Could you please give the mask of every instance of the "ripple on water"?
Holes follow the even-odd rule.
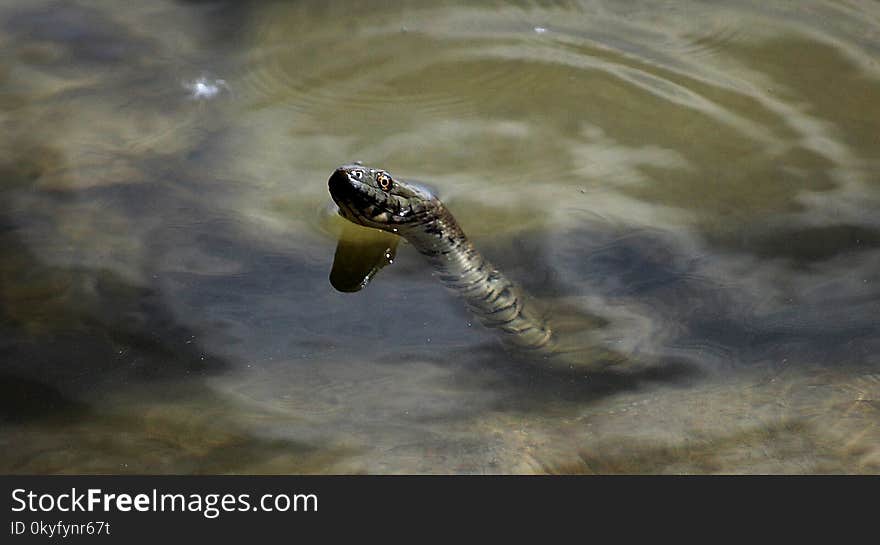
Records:
[[[99,364],[159,371],[195,339],[223,359],[205,376],[201,352],[177,364],[188,386],[170,400],[163,383],[113,382],[119,397],[108,404],[82,374],[82,396],[59,408],[88,407],[62,428],[41,426],[39,413],[0,440],[22,446],[2,461],[27,471],[116,470],[116,459],[139,471],[339,471],[529,471],[523,459],[579,459],[599,471],[876,471],[878,466],[877,217],[876,89],[877,23],[856,24],[864,8],[834,18],[825,1],[771,2],[519,2],[515,5],[355,2],[242,3],[234,24],[214,25],[204,2],[151,2],[146,14],[95,3],[46,10],[14,0],[29,9],[0,29],[17,46],[0,64],[5,135],[30,137],[4,146],[10,199],[0,201],[18,257],[34,254],[10,278],[39,272],[42,260],[70,259],[43,289],[19,293],[17,319],[37,341],[57,331],[71,337],[49,353],[37,342],[15,345],[13,370],[47,359],[37,378],[67,384],[69,346],[93,343],[113,357],[80,359],[96,377]],[[336,226],[315,211],[328,203],[327,177],[338,164],[356,159],[434,184],[480,249],[546,307],[556,331],[592,348],[592,333],[635,364],[657,362],[662,371],[602,376],[516,367],[431,275],[411,246],[368,289],[350,297],[333,292],[327,281]],[[148,283],[150,297],[80,297],[117,284],[95,281],[108,269],[126,272],[124,286]],[[156,323],[179,323],[186,336],[169,331],[156,343]],[[105,326],[129,315],[150,317],[122,328]],[[89,325],[89,336],[69,329],[64,320]],[[52,403],[52,394],[36,384],[27,390]],[[68,280],[82,278],[82,287],[70,292]]]
[[[704,26],[693,33],[684,35],[677,43],[670,43],[672,51],[677,50],[680,54],[693,59],[710,56],[715,57],[722,55],[731,44],[748,40],[750,36],[747,23],[740,18],[732,17],[726,17],[722,16],[704,19]]]

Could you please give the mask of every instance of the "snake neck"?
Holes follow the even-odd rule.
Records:
[[[462,298],[469,309],[482,324],[499,332],[503,341],[518,348],[545,351],[551,351],[552,333],[546,322],[527,305],[520,289],[477,251],[451,214],[440,202],[436,201],[431,208],[428,218],[417,226],[401,233],[417,250],[428,258],[443,284]]]

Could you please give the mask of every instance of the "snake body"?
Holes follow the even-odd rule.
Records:
[[[429,260],[441,282],[462,298],[471,312],[482,324],[498,332],[505,343],[521,349],[550,351],[553,339],[552,332],[541,316],[526,304],[522,291],[476,249],[447,208],[434,194],[419,185],[396,178],[386,171],[356,164],[342,166],[335,170],[328,182],[329,190],[342,216],[353,223],[390,232],[404,238]]]

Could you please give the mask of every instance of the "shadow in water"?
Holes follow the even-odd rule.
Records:
[[[50,265],[37,258],[23,239],[17,222],[22,212],[13,210],[13,192],[30,187],[44,168],[51,168],[41,157],[19,156],[0,166],[0,390],[1,447],[0,470],[5,473],[268,473],[325,471],[348,453],[345,449],[312,446],[295,440],[258,437],[239,420],[242,412],[203,384],[205,379],[228,370],[231,362],[215,355],[199,341],[201,332],[180,323],[154,287],[139,285],[112,271],[80,266]],[[56,192],[53,199],[71,198]]]
[[[72,391],[110,382],[124,383],[132,379],[165,378],[218,372],[227,365],[196,342],[197,332],[177,323],[153,289],[136,285],[109,271],[59,267],[44,264],[34,257],[16,235],[15,229],[7,227],[0,232],[1,263],[0,274],[0,331],[5,372]]]
[[[646,230],[620,230],[598,227],[552,235],[537,233],[491,244],[475,241],[492,261],[518,282],[546,308],[550,323],[565,322],[560,337],[573,336],[576,349],[560,358],[524,355],[506,351],[483,329],[487,341],[472,349],[451,349],[446,353],[420,350],[398,354],[397,361],[428,361],[438,366],[450,366],[495,396],[492,410],[535,411],[594,403],[607,396],[649,388],[657,385],[692,386],[708,374],[734,368],[819,365],[831,368],[858,367],[872,363],[880,333],[876,315],[878,296],[867,283],[845,280],[849,270],[867,269],[878,256],[870,234],[847,229],[822,231],[829,237],[852,240],[854,245],[830,244],[849,260],[828,270],[812,271],[804,279],[815,283],[841,281],[841,289],[805,291],[795,303],[767,304],[779,278],[802,281],[797,265],[783,261],[763,275],[742,283],[736,271],[741,257],[723,247],[696,252],[670,235]],[[592,335],[614,328],[622,339],[641,338],[640,342],[620,351],[590,340]],[[789,253],[781,252],[781,257],[819,256],[809,243],[798,249],[782,239],[776,243],[788,246]],[[812,242],[829,256],[828,237],[820,237]],[[472,319],[462,305],[455,306],[462,322]],[[621,315],[641,318],[630,325],[618,323]],[[807,228],[798,238],[815,232]]]
[[[736,238],[718,240],[719,243],[734,250],[750,254],[763,259],[782,259],[799,268],[805,268],[824,261],[851,254],[874,251],[880,247],[880,229],[854,224],[833,225],[778,228],[767,227],[759,232],[747,232]]]
[[[50,418],[56,421],[73,421],[85,416],[88,409],[87,404],[68,398],[56,389],[43,383],[11,375],[0,373],[0,417],[0,421],[9,424],[16,424],[43,418]]]
[[[78,63],[85,63],[100,67],[109,65],[130,64],[132,60],[156,53],[156,43],[146,37],[139,37],[125,26],[117,24],[102,10],[63,2],[57,2],[48,7],[18,9],[4,21],[3,30],[12,34],[20,40],[43,44],[48,43],[65,50],[66,54],[64,59],[53,60],[56,69],[64,69],[66,64],[74,60]]]
[[[345,450],[290,440],[258,437],[247,430],[234,406],[202,385],[204,377],[221,373],[230,365],[199,344],[197,332],[177,323],[153,290],[131,285],[110,272],[47,266],[32,256],[7,225],[0,233],[0,361],[0,421],[5,424],[0,444],[10,446],[0,458],[0,469],[7,473],[269,473],[325,471],[349,452]]]
[[[405,350],[375,362],[384,365],[415,361],[453,369],[455,377],[496,396],[489,410],[534,412],[567,404],[583,405],[617,393],[637,390],[652,384],[690,384],[705,373],[705,369],[682,357],[664,356],[653,358],[646,354],[628,354],[608,348],[599,342],[597,334],[612,324],[613,319],[600,311],[565,302],[568,296],[584,294],[583,288],[567,283],[552,250],[560,237],[538,232],[489,242],[475,241],[488,258],[523,288],[528,303],[545,314],[559,343],[554,352],[545,354],[507,349],[496,339],[462,350],[451,347],[440,350]],[[646,234],[619,236],[607,228],[596,232],[567,234],[565,238],[585,241],[583,257],[588,260],[601,251],[590,254],[589,245],[613,239],[604,252],[605,271],[590,270],[592,275],[604,274],[626,285],[639,298],[668,286],[695,280],[685,272],[678,271],[675,264],[661,261],[667,257],[681,258],[671,250]],[[348,258],[365,261],[365,269],[386,253],[386,234],[374,249],[367,239],[347,248]],[[418,255],[409,255],[399,274],[411,278],[421,277],[423,284],[433,283],[431,270]],[[456,296],[447,290],[444,295],[454,301],[453,312],[462,324],[476,322]],[[476,329],[487,337],[494,337],[494,330],[477,325]],[[406,324],[400,323],[396,336],[407,336]],[[334,260],[334,272],[340,263],[341,241]],[[373,269],[356,277],[370,279],[377,271]],[[373,289],[367,282],[358,282],[358,288]],[[415,310],[430,317],[429,307]],[[397,323],[391,315],[381,319]],[[622,252],[624,256],[608,256],[613,252]],[[396,261],[390,268],[401,268]]]
[[[495,343],[487,343],[481,346],[461,353],[440,355],[428,353],[400,354],[400,360],[429,362],[439,367],[453,368],[450,387],[463,384],[476,385],[480,391],[491,392],[493,401],[486,405],[486,410],[537,414],[572,409],[599,402],[606,397],[625,392],[633,392],[660,384],[684,387],[693,384],[705,375],[705,369],[687,360],[667,358],[635,369],[620,370],[627,365],[625,356],[616,353],[618,367],[600,368],[553,363],[547,360],[553,357],[534,357],[513,353]]]

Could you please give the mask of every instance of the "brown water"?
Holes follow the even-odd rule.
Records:
[[[134,7],[110,1],[49,2],[5,1],[0,12],[0,470],[6,473],[378,472],[880,472],[880,41],[880,3],[868,1],[722,2],[152,2]],[[419,254],[405,244],[365,291],[337,293],[327,282],[340,225],[328,217],[326,179],[336,166],[358,159],[433,184],[478,247],[543,305],[558,329],[571,338],[595,338],[626,360],[622,371],[597,373],[526,366],[510,357],[435,279]]]

